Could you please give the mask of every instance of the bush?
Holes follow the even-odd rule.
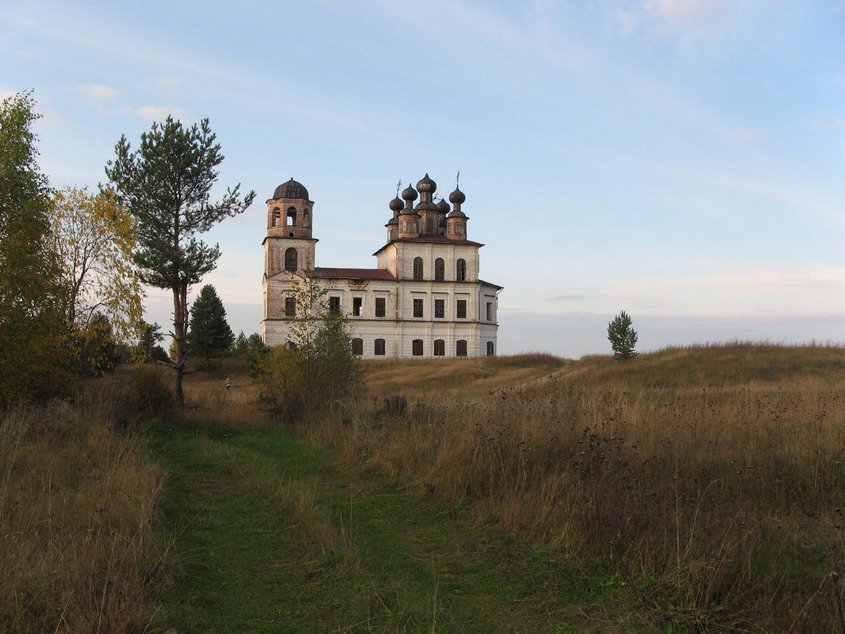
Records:
[[[144,415],[159,418],[164,418],[173,410],[174,404],[173,393],[166,384],[163,372],[161,368],[149,366],[139,366],[128,386],[125,401],[127,412],[131,415]]]
[[[259,389],[259,397],[275,419],[285,424],[290,424],[298,420],[306,410],[306,404],[305,357],[300,351],[281,347],[276,347],[264,353],[257,361],[256,378]]]

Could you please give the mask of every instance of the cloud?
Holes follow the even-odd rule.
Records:
[[[566,294],[553,297],[549,297],[546,301],[560,302],[575,301],[585,299],[588,297],[586,295],[570,294]]]
[[[627,36],[638,30],[647,30],[662,35],[670,35],[684,38],[689,36],[700,37],[720,34],[733,23],[737,7],[737,0],[642,0],[637,7],[614,12],[614,17],[621,33]]]
[[[766,138],[768,135],[768,130],[764,128],[754,127],[741,127],[728,130],[728,135],[735,140],[746,143],[751,143]]]
[[[91,101],[101,102],[108,101],[114,101],[120,96],[120,92],[116,89],[107,85],[95,83],[83,84],[75,86],[76,91]]]
[[[144,120],[157,121],[165,119],[167,116],[171,116],[175,119],[182,121],[188,121],[193,119],[192,115],[187,111],[179,107],[164,105],[159,106],[151,105],[144,105],[136,108],[135,113]]]

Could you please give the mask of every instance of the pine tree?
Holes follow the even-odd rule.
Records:
[[[220,255],[219,245],[207,245],[198,237],[226,218],[240,214],[251,204],[255,196],[254,191],[242,197],[237,186],[229,189],[217,203],[210,201],[211,190],[218,178],[217,168],[224,158],[206,119],[187,128],[169,115],[163,123],[154,123],[149,132],[142,134],[139,148],[133,152],[125,136],[121,138],[115,148],[116,157],[106,165],[106,174],[117,193],[117,199],[136,219],[138,231],[138,247],[134,255],[143,282],[156,287],[171,290],[173,295],[173,365],[175,372],[174,390],[176,403],[180,408],[184,405],[183,378],[185,367],[185,337],[188,324],[187,294],[190,286],[199,283],[203,276],[215,268]]]
[[[621,311],[608,325],[608,338],[611,343],[614,358],[621,360],[626,360],[635,357],[638,353],[634,350],[638,337],[636,332],[632,327],[632,322],[631,318],[625,311]]]
[[[215,360],[227,353],[236,339],[226,319],[226,311],[213,286],[205,285],[201,290],[191,309],[190,325],[187,340],[189,355],[201,359],[205,367],[212,367]]]

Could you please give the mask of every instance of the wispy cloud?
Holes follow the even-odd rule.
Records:
[[[158,106],[154,105],[143,105],[135,109],[135,113],[142,119],[150,121],[157,121],[162,120],[169,116],[184,122],[193,120],[193,116],[186,110],[180,107],[165,105]]]
[[[96,83],[76,85],[75,90],[80,94],[91,101],[102,102],[113,102],[120,96],[120,92],[116,89],[107,85]]]
[[[624,35],[629,35],[640,29],[663,35],[685,38],[707,37],[724,33],[733,23],[737,8],[737,0],[643,0],[632,8],[615,11],[614,15],[620,32]]]

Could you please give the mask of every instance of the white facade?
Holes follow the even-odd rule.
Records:
[[[289,345],[295,337],[290,329],[303,312],[294,305],[297,291],[309,276],[316,279],[330,305],[347,317],[354,352],[365,358],[420,358],[493,355],[497,350],[497,296],[502,287],[479,280],[479,244],[466,239],[466,216],[459,210],[464,197],[458,189],[452,195],[454,206],[450,214],[444,200],[433,204],[432,197],[435,185],[427,176],[417,184],[423,199],[415,208],[411,207],[417,192],[410,187],[403,192],[404,203],[397,198],[389,205],[394,214],[388,225],[388,242],[376,252],[377,269],[320,268],[315,266],[315,240],[311,238],[311,212],[314,204],[307,199],[307,190],[293,180],[278,187],[273,199],[268,200],[268,235],[265,239],[264,312],[261,335],[268,345]],[[291,216],[283,223],[279,220],[288,208]],[[296,226],[297,221],[308,226]]]

